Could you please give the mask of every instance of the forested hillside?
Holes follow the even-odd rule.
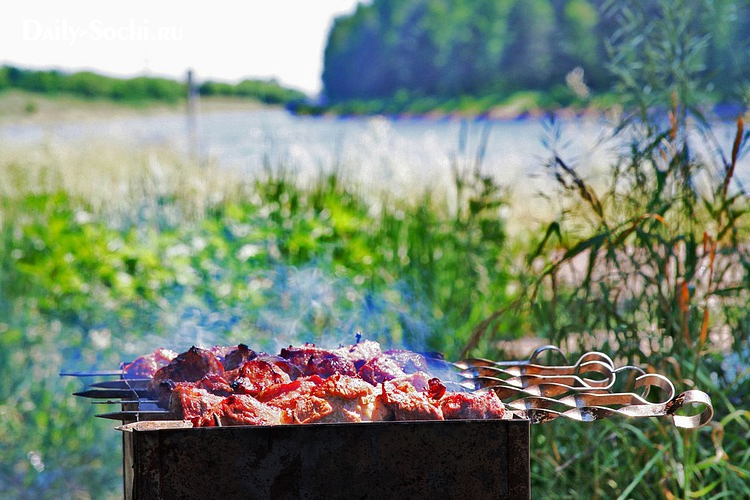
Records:
[[[359,5],[354,14],[335,19],[325,50],[323,79],[325,95],[333,102],[354,99],[372,99],[493,95],[507,95],[520,90],[537,90],[586,96],[589,91],[599,93],[613,90],[609,64],[617,54],[618,44],[623,43],[622,26],[640,24],[643,38],[658,28],[664,13],[663,0],[623,1],[601,0],[374,0]],[[675,53],[667,63],[682,66],[690,65],[705,82],[706,96],[714,102],[744,100],[745,84],[750,78],[750,2],[743,0],[696,0],[683,3],[684,19],[681,29],[669,35],[700,45],[699,60],[685,60]],[[639,65],[639,60],[618,60],[618,64]]]
[[[99,98],[128,103],[137,103],[160,102],[175,103],[185,98],[187,93],[186,82],[172,79],[146,76],[130,78],[121,78],[111,77],[87,71],[69,73],[58,70],[38,70],[24,69],[12,66],[0,66],[0,92],[9,89],[15,89],[51,95],[66,94],[84,98]],[[284,87],[274,80],[244,80],[235,84],[208,80],[200,84],[198,91],[201,96],[221,96],[253,99],[270,104],[284,104],[305,98],[302,92]]]

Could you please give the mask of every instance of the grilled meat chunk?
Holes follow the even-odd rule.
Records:
[[[301,377],[289,383],[271,386],[261,391],[258,396],[258,400],[279,409],[282,413],[281,423],[306,423],[318,421],[333,412],[333,407],[324,399],[313,395],[312,391],[314,387],[323,383],[324,379],[316,375],[308,377]]]
[[[239,344],[236,348],[227,353],[222,361],[225,371],[231,371],[239,368],[246,362],[256,358],[259,355],[245,344]]]
[[[446,395],[440,399],[439,404],[445,419],[503,419],[505,408],[501,400],[494,391],[486,391],[482,393],[451,393]]]
[[[197,425],[202,415],[214,406],[220,403],[225,398],[210,393],[204,389],[195,387],[191,384],[177,384],[170,393],[169,408],[175,418],[180,419],[191,420],[195,426]]]
[[[359,376],[364,380],[374,385],[380,384],[386,381],[394,379],[405,375],[405,373],[396,362],[396,361],[389,356],[385,355],[380,355],[366,362],[359,370]]]
[[[123,368],[124,373],[123,377],[127,379],[144,378],[152,378],[156,372],[177,357],[177,353],[171,350],[163,348],[157,348],[154,352],[136,358],[133,362],[126,364]]]
[[[167,379],[177,382],[196,382],[208,374],[214,374],[223,375],[224,371],[224,367],[219,360],[211,351],[193,346],[185,352],[180,354],[176,357],[168,364],[155,373],[152,382],[153,385],[157,385]]]
[[[382,393],[378,396],[384,406],[393,412],[393,418],[396,420],[444,420],[441,408],[430,399],[426,393],[420,392],[407,380],[403,379],[395,379],[381,383]]]
[[[387,420],[391,418],[392,413],[382,402],[375,387],[363,380],[358,378],[339,374],[334,374],[322,383],[312,387],[311,395],[325,400],[333,410],[318,421],[322,422],[363,422]]]
[[[318,348],[313,344],[306,343],[303,347],[295,347],[291,346],[281,349],[280,355],[298,367],[304,376],[318,375],[322,377],[327,377],[337,373],[354,376],[358,373],[353,362],[335,351]]]
[[[262,359],[253,359],[242,364],[240,368],[226,373],[229,380],[231,380],[231,386],[234,392],[238,394],[248,394],[256,397],[262,389],[277,384],[287,383],[292,380],[287,373],[277,366]]]
[[[233,394],[233,389],[227,381],[221,376],[217,374],[210,374],[205,376],[200,380],[196,382],[175,382],[169,379],[163,381],[155,388],[151,390],[152,397],[158,401],[159,406],[166,408],[170,408],[172,392],[177,388],[194,388],[204,390],[210,394],[223,397]]]
[[[262,403],[249,395],[241,394],[226,397],[206,411],[193,425],[210,427],[217,426],[258,425],[280,425],[281,410]]]

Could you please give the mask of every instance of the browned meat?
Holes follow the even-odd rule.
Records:
[[[505,409],[502,402],[494,391],[487,391],[482,393],[451,393],[444,396],[439,402],[441,408],[445,419],[502,419],[504,415]]]
[[[321,377],[316,375],[308,377],[302,377],[288,383],[279,384],[268,387],[262,390],[256,398],[262,402],[269,402],[274,399],[281,404],[287,399],[291,399],[303,393],[310,392],[313,386],[320,384],[324,381]]]
[[[438,400],[444,396],[447,390],[444,384],[443,385],[439,378],[433,378],[428,380],[428,384],[427,395],[433,400]]]
[[[154,375],[152,382],[152,386],[156,386],[163,381],[168,379],[177,382],[196,382],[208,374],[216,374],[223,375],[224,369],[221,363],[211,351],[193,346],[173,359],[170,363],[157,371]]]
[[[290,376],[277,366],[262,359],[255,359],[246,362],[238,369],[231,372],[227,372],[227,377],[231,382],[231,386],[235,393],[240,394],[248,394],[256,397],[262,389],[277,384],[287,383],[291,381]]]
[[[295,347],[291,346],[281,349],[280,355],[299,368],[303,376],[318,375],[322,377],[327,377],[337,373],[354,376],[358,373],[353,362],[331,350],[321,349],[312,344],[307,343],[302,347]]]
[[[380,355],[366,362],[359,370],[359,376],[364,380],[374,385],[403,376],[405,373],[396,362],[390,356],[384,355]]]
[[[419,392],[416,389],[409,381],[396,379],[382,383],[382,392],[379,398],[386,408],[392,411],[395,420],[444,420],[440,407],[433,403],[425,393]]]
[[[225,378],[220,375],[213,373],[215,374],[209,374],[205,376],[200,380],[194,383],[188,382],[180,382],[176,384],[194,384],[195,387],[203,389],[214,395],[223,396],[228,396],[234,393],[233,388]]]
[[[233,349],[225,355],[223,360],[222,360],[225,371],[235,370],[244,364],[244,363],[257,357],[257,353],[244,344],[240,344],[235,348]]]
[[[265,354],[261,354],[255,359],[264,361],[273,365],[284,372],[293,380],[302,375],[301,370],[295,365],[288,360],[280,356]]]
[[[137,358],[133,362],[128,364],[123,367],[123,377],[127,379],[142,378],[152,378],[159,369],[165,366],[177,356],[177,353],[171,350],[163,348],[157,348],[154,352]]]
[[[175,418],[180,419],[191,420],[195,426],[201,416],[211,408],[222,401],[225,398],[210,393],[204,389],[195,387],[191,384],[177,384],[171,392],[170,398],[169,407]]]
[[[429,371],[427,359],[423,356],[412,351],[398,350],[389,350],[373,358],[365,363],[359,370],[359,375],[365,380],[373,384],[379,384],[388,380],[392,380],[412,373]]]
[[[197,426],[227,426],[250,425],[280,425],[281,410],[264,404],[249,395],[233,395],[223,399],[208,410],[193,424]]]
[[[308,377],[301,377],[289,383],[270,386],[259,393],[258,400],[282,411],[281,423],[308,423],[318,421],[327,415],[333,412],[333,407],[325,399],[312,395],[313,388],[323,383],[324,379],[316,375]]]
[[[175,417],[191,420],[195,425],[265,425],[323,422],[360,422],[390,420],[502,419],[505,409],[495,392],[473,393],[455,393],[448,391],[440,379],[428,374],[428,358],[410,351],[394,350],[381,352],[379,344],[367,341],[332,350],[321,349],[312,344],[282,349],[279,356],[256,353],[243,344],[236,347],[217,347],[211,350],[194,347],[178,355],[165,350],[158,350],[131,363],[125,373],[146,374],[152,369],[151,396],[173,412]]]
[[[312,387],[312,395],[326,401],[332,408],[332,412],[320,418],[319,422],[362,422],[388,420],[392,417],[392,413],[382,402],[375,387],[361,379],[345,375],[334,374],[322,383]]]
[[[151,391],[152,398],[158,401],[159,406],[166,408],[170,408],[172,392],[178,387],[183,389],[192,388],[204,390],[210,394],[222,397],[226,397],[234,392],[229,383],[221,376],[217,374],[210,374],[195,382],[175,382],[168,379],[163,381]]]

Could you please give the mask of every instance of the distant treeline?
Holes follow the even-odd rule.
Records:
[[[186,97],[187,91],[187,83],[171,79],[144,76],[124,79],[105,76],[87,71],[68,73],[56,70],[31,70],[3,65],[0,69],[0,92],[11,88],[48,94],[67,94],[85,98],[102,98],[129,103],[155,101],[174,103]],[[305,95],[301,92],[283,87],[274,80],[245,80],[235,84],[207,81],[199,85],[198,91],[201,96],[233,96],[252,99],[271,104],[284,104],[304,99]]]
[[[659,3],[663,0],[644,0],[630,13],[625,2],[613,0],[373,0],[358,6],[353,14],[337,18],[330,32],[325,50],[323,80],[325,94],[333,102],[360,99],[407,99],[486,95],[507,96],[515,92],[534,90],[557,93],[560,101],[613,90],[612,76],[607,66],[612,61],[611,43],[624,23],[641,21],[627,16],[643,15],[644,23],[661,15]],[[744,91],[741,84],[750,81],[750,3],[746,0],[698,0],[684,3],[687,9],[701,9],[698,20],[674,36],[687,36],[703,45],[701,53],[708,90],[715,101],[736,100]],[[672,63],[682,64],[677,53]]]

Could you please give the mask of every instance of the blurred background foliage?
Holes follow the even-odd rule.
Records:
[[[710,103],[744,103],[747,99],[747,82],[750,77],[750,52],[747,45],[750,33],[750,6],[743,0],[721,0],[665,3],[660,0],[646,0],[637,4],[595,0],[416,0],[410,1],[375,0],[360,4],[353,14],[339,17],[333,25],[325,51],[323,79],[325,95],[342,110],[381,112],[391,106],[400,111],[416,111],[427,102],[450,109],[460,105],[455,101],[462,96],[478,102],[485,99],[484,110],[491,109],[491,105],[504,104],[516,92],[543,91],[541,107],[578,105],[613,104],[601,96],[612,95],[619,103],[619,93],[608,67],[612,59],[612,43],[620,44],[629,25],[649,26],[649,31],[642,32],[643,59],[616,60],[631,76],[642,61],[642,72],[659,58],[664,66],[699,65],[698,74],[709,78],[709,84],[703,89]],[[677,16],[684,24],[675,42],[700,41],[703,45],[701,52],[691,52],[692,61],[655,45],[643,45],[648,38],[666,22],[669,15]],[[358,109],[350,106],[351,100],[360,101]],[[681,15],[688,12],[700,12],[701,16]]]
[[[0,67],[0,92],[12,89],[16,89],[49,95],[70,95],[87,99],[106,99],[127,104],[142,105],[157,102],[172,104],[183,102],[187,94],[187,84],[173,79],[144,76],[125,79],[107,76],[87,71],[70,73],[57,70],[30,70],[7,65]],[[217,96],[246,98],[269,104],[284,104],[301,100],[305,97],[304,93],[283,87],[276,80],[246,80],[236,83],[216,82],[209,80],[198,85],[198,93],[203,96]]]

